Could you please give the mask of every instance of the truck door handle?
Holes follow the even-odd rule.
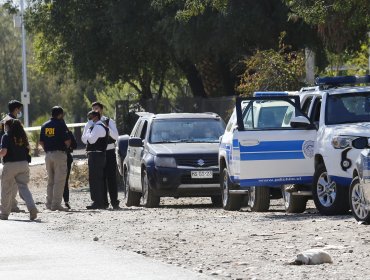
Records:
[[[255,139],[248,139],[244,140],[240,140],[240,144],[244,146],[256,146],[260,144],[260,141]]]

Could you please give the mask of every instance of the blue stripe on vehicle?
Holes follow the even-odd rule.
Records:
[[[305,159],[305,157],[302,151],[296,151],[292,152],[278,152],[258,153],[244,153],[240,155],[241,162],[242,161],[247,161],[268,160],[284,160],[301,159]]]
[[[233,139],[232,143],[233,147],[234,151],[235,150],[239,149],[239,143],[238,139]]]
[[[349,187],[352,181],[352,178],[343,177],[337,176],[330,176],[330,179],[336,183],[337,184],[342,186],[346,186]]]
[[[301,151],[303,146],[304,140],[293,140],[289,141],[263,141],[258,144],[259,145],[251,146],[244,146],[240,145],[240,151],[243,152],[257,152],[288,151]]]
[[[298,183],[302,184],[311,183],[313,179],[313,176],[298,176],[296,177],[287,177],[267,178],[243,179],[239,180],[239,183],[241,187],[264,186],[278,186],[286,184],[296,184]]]
[[[230,145],[223,143],[221,143],[220,146],[221,149],[230,150]]]

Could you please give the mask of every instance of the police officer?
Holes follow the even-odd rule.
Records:
[[[23,104],[20,102],[16,100],[11,100],[8,104],[8,113],[1,122],[1,126],[0,137],[5,133],[5,125],[6,121],[13,119],[18,119],[22,117]],[[14,188],[18,188],[20,196],[26,203],[26,205],[31,205],[33,201],[32,196],[28,188],[26,188],[24,184],[20,184],[20,185],[15,184]],[[20,212],[21,210],[19,209],[17,200],[15,198],[12,202],[12,207],[11,211],[14,212]]]
[[[91,199],[93,203],[85,208],[89,209],[106,209],[107,207],[104,200],[104,169],[106,162],[106,150],[108,143],[108,135],[109,137],[108,129],[100,120],[100,116],[99,112],[93,111],[88,112],[88,117],[92,124],[89,128],[85,129],[81,139],[82,139],[82,142],[86,144],[86,149],[88,157],[89,179],[90,191]]]
[[[66,151],[72,143],[68,131],[69,131],[63,119],[64,117],[64,112],[63,108],[59,106],[54,106],[51,111],[52,116],[50,120],[43,124],[41,128],[40,139],[40,143],[46,153],[45,159],[48,178],[46,208],[53,211],[59,210],[60,211],[68,211],[68,208],[65,208],[61,205],[63,193],[67,175],[67,156]]]
[[[16,119],[11,119],[5,122],[6,130],[6,134],[3,135],[1,143],[0,155],[4,160],[4,166],[2,174],[1,189],[1,209],[0,220],[7,220],[11,211],[12,203],[17,193],[18,187],[28,189],[28,185],[30,173],[28,164],[29,162],[29,144],[27,136],[20,121]],[[27,202],[27,207],[30,213],[30,220],[36,220],[38,211],[31,194],[28,190],[30,196]]]
[[[106,205],[109,205],[108,202],[107,192],[109,192],[110,202],[114,210],[120,209],[119,205],[118,194],[117,180],[116,179],[117,165],[115,151],[115,144],[119,136],[115,121],[103,115],[104,107],[102,103],[98,102],[94,102],[92,105],[92,110],[99,112],[101,116],[101,120],[106,126],[109,130],[109,134],[108,143],[106,154],[106,165],[104,169],[104,197]]]

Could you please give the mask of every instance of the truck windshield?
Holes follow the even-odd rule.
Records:
[[[327,102],[326,115],[326,124],[330,125],[335,124],[353,123],[362,122],[370,122],[370,92],[363,93],[334,94],[328,96]]]
[[[149,142],[154,144],[155,143],[167,143],[190,142],[218,142],[220,137],[224,132],[225,127],[224,122],[220,119],[204,119],[199,118],[195,119],[159,119],[153,121],[151,129]]]

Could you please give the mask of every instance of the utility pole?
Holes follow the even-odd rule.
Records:
[[[22,43],[22,71],[23,89],[21,93],[21,102],[23,103],[24,113],[24,123],[25,127],[29,127],[29,115],[28,106],[30,103],[30,93],[28,92],[27,77],[27,73],[26,52],[26,34],[24,18],[24,0],[20,0],[21,23]]]

